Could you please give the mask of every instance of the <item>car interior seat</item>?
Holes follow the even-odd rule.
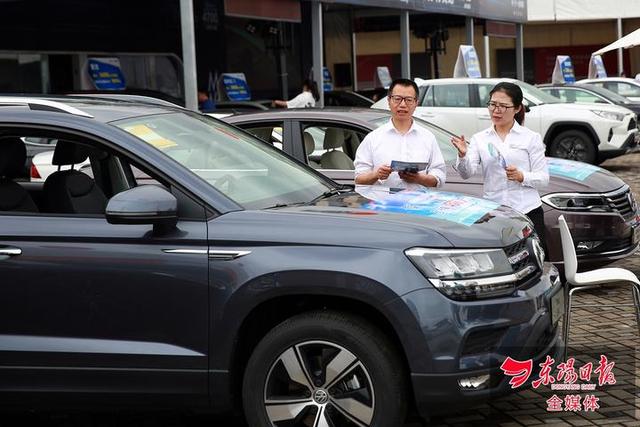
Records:
[[[59,170],[48,177],[44,184],[43,191],[47,210],[54,213],[103,214],[108,200],[101,188],[97,186],[94,180],[86,174],[73,169],[63,171]],[[84,162],[89,156],[91,148],[66,141],[59,141],[55,149],[52,163],[57,166],[74,165]]]
[[[305,154],[307,158],[309,166],[315,169],[319,169],[321,167],[319,163],[315,161],[310,159],[311,154],[315,151],[315,142],[311,134],[305,131],[304,130],[303,135]]]
[[[326,128],[323,144],[323,148],[327,151],[322,155],[320,161],[322,169],[354,170],[353,160],[345,153],[336,149],[342,148],[345,140],[343,129],[335,128]]]
[[[26,148],[23,141],[20,138],[14,137],[0,139],[0,211],[39,212],[38,208],[29,194],[22,186],[12,180],[19,177],[25,166],[26,156]]]

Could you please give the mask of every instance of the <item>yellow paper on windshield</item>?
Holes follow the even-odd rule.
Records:
[[[146,125],[136,125],[134,126],[130,126],[123,128],[128,132],[161,150],[177,146],[178,144],[160,135]]]

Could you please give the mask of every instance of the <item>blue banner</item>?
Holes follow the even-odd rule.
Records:
[[[599,167],[584,163],[564,159],[552,158],[547,158],[549,174],[551,175],[560,176],[573,179],[579,181],[584,181],[592,174],[600,170]]]
[[[402,191],[379,200],[371,201],[362,208],[378,211],[386,211],[427,216],[469,226],[490,212],[498,208],[499,204],[483,199],[466,196],[456,193],[436,191]]]
[[[331,91],[333,90],[333,86],[332,77],[330,72],[327,67],[323,67],[323,90],[324,92]]]
[[[575,83],[576,79],[575,78],[574,70],[571,59],[569,56],[567,56],[562,60],[561,65],[562,74],[566,83]]]
[[[124,90],[126,87],[124,76],[120,67],[119,58],[88,58],[88,72],[97,90]]]
[[[251,100],[251,94],[245,75],[242,73],[224,73],[222,76],[223,85],[228,99],[234,101],[246,101]]]

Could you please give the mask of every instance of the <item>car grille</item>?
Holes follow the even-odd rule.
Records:
[[[628,126],[628,130],[633,130],[637,128],[637,123],[635,119],[633,117],[630,121]]]
[[[635,213],[635,201],[630,191],[629,187],[625,185],[621,190],[611,193],[605,194],[605,198],[608,204],[612,211],[620,213],[626,220],[630,219]]]
[[[533,252],[532,244],[529,243],[530,238],[525,238],[505,248],[505,253],[515,273],[519,272],[528,267],[531,271],[520,279],[516,284],[519,287],[526,287],[534,283],[534,279],[537,279],[541,274],[536,258]]]

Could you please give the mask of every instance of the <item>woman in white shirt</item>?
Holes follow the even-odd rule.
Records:
[[[544,215],[538,190],[548,184],[549,177],[544,145],[540,135],[523,126],[525,112],[523,104],[523,93],[518,85],[508,82],[500,82],[490,91],[490,100],[487,105],[492,121],[492,126],[473,135],[469,144],[465,141],[464,136],[452,138],[452,143],[458,151],[458,157],[455,168],[465,180],[473,175],[481,168],[484,178],[484,197],[496,202],[513,208],[529,217],[533,223],[537,233],[544,245]]]
[[[282,100],[276,100],[272,101],[272,107],[293,108],[304,108],[315,107],[315,104],[319,97],[318,91],[316,83],[309,79],[305,79],[303,83],[302,92],[292,99],[288,101]]]

